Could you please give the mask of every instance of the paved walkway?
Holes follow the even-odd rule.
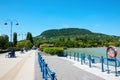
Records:
[[[29,51],[24,53],[16,52],[16,58],[8,58],[4,56],[8,54],[7,53],[5,54],[0,54],[0,80],[42,80],[42,78],[39,66],[37,56],[37,52],[39,51],[31,50]],[[81,66],[79,62],[64,58],[60,57],[47,55],[41,54],[42,56],[45,60],[45,62],[47,62],[50,69],[56,73],[56,76],[57,80],[119,80],[120,78],[120,76],[116,77],[115,78],[114,74],[106,74],[105,72],[103,73],[99,70],[101,69],[92,68],[88,68],[88,66],[84,65]]]
[[[56,72],[56,78],[59,80],[104,80],[104,79],[98,76],[92,74],[81,69],[76,67],[73,65],[74,63],[63,59],[59,58],[56,56],[43,56],[43,57],[48,64],[48,65],[51,70]]]
[[[35,61],[35,51],[29,51],[24,53],[16,52],[16,58],[8,58],[4,56],[8,54],[7,53],[5,54],[0,54],[0,80],[34,80],[34,75],[35,71],[34,73],[35,69],[34,71],[35,67],[34,63]]]

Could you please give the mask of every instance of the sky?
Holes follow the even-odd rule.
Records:
[[[33,36],[34,37],[40,35],[43,31],[51,29],[71,28],[82,28],[87,29],[93,32],[106,34],[109,35],[113,35],[120,36],[120,0],[0,0],[0,34],[5,34],[9,35],[11,27],[10,22],[13,22],[12,28],[12,32],[18,32],[16,33],[21,35],[17,38],[21,39],[25,38],[25,34],[28,32],[31,32]],[[20,23],[19,24],[19,26],[15,26],[16,22]],[[9,25],[4,25],[5,22],[9,23],[7,24]],[[24,36],[22,36],[23,33]]]

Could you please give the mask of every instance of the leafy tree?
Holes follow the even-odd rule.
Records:
[[[30,40],[26,40],[24,44],[24,46],[27,50],[28,49],[32,48],[33,45]]]
[[[17,42],[16,48],[17,47],[18,49],[22,49],[24,45],[24,42]]]
[[[17,34],[18,33],[14,32],[13,37],[13,42],[14,48],[16,46],[17,42]]]
[[[29,31],[27,34],[26,40],[30,40],[30,41],[33,45],[33,38],[31,33]]]
[[[9,40],[8,41],[8,36],[6,35],[1,35],[0,38],[0,48],[2,49],[7,48],[6,45],[7,44]]]

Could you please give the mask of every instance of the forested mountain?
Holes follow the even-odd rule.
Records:
[[[38,42],[42,42],[51,43],[58,46],[58,42],[60,47],[60,45],[63,46],[67,47],[69,46],[64,44],[70,44],[69,47],[89,47],[104,46],[114,45],[119,46],[120,44],[120,37],[118,36],[108,35],[100,33],[95,33],[90,31],[86,29],[74,28],[65,28],[61,29],[55,29],[47,30],[41,33],[41,35],[34,37],[34,41]],[[71,45],[73,46],[70,46]]]
[[[54,29],[45,31],[40,35],[43,36],[47,38],[61,36],[71,36],[82,35],[89,34],[87,35],[94,34],[90,31],[85,29],[73,28],[67,28],[63,29]]]

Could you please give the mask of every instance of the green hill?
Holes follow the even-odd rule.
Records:
[[[92,34],[92,32],[88,30],[84,29],[74,28],[66,28],[62,29],[55,29],[44,31],[45,32],[41,33],[41,36],[43,36],[47,38],[61,36],[72,36],[79,35]]]
[[[83,45],[88,47],[105,46],[114,45],[119,46],[120,44],[119,45],[120,37],[118,36],[108,35],[100,33],[95,33],[90,31],[86,29],[74,28],[65,28],[61,29],[55,29],[47,30],[43,32],[38,36],[34,37],[34,41],[39,42],[53,43],[56,44],[58,42],[68,42],[73,41],[70,43],[75,42],[73,43],[77,42],[79,46],[80,45]]]

